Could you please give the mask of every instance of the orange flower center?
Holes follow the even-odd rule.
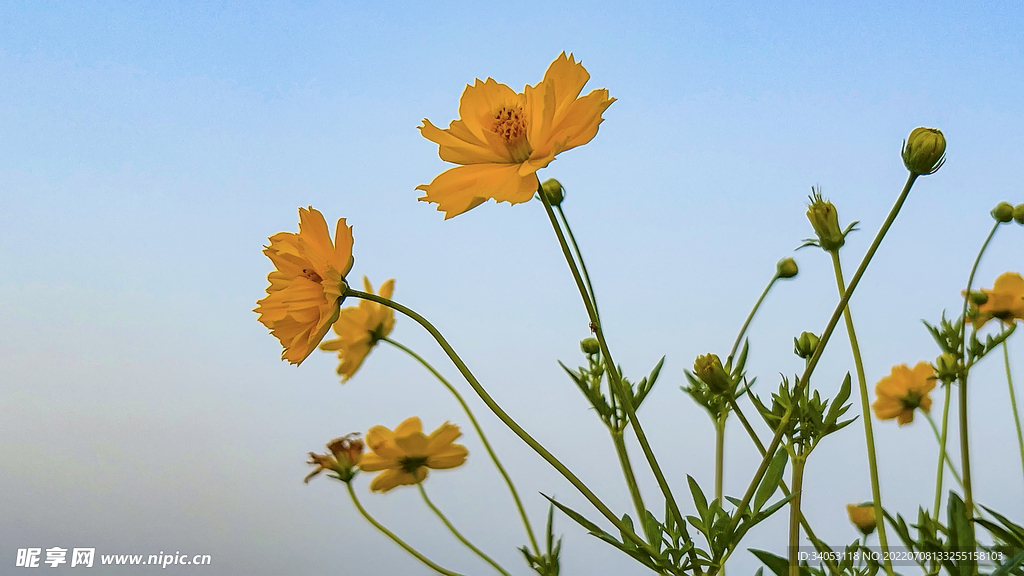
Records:
[[[528,123],[521,105],[512,107],[503,107],[495,113],[492,131],[503,139],[515,162],[522,162],[528,159],[532,151],[527,138]]]

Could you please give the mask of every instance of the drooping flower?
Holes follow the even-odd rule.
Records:
[[[468,453],[466,447],[452,442],[462,435],[457,426],[446,422],[428,436],[422,433],[422,425],[419,417],[412,417],[403,421],[393,431],[383,426],[373,426],[366,435],[366,443],[372,452],[364,455],[359,466],[363,472],[383,471],[369,484],[372,491],[386,492],[400,485],[415,485],[426,478],[429,469],[448,469],[458,467],[464,463]]]
[[[876,517],[873,503],[868,503],[859,504],[847,504],[846,507],[850,521],[860,532],[866,536],[872,533],[876,527]]]
[[[337,351],[340,362],[337,371],[342,377],[343,383],[352,377],[359,368],[367,356],[380,340],[389,335],[394,325],[394,314],[392,308],[367,300],[360,300],[357,306],[342,308],[332,330],[337,334],[338,338],[323,342],[320,346],[320,350]],[[393,293],[394,279],[388,279],[380,288],[379,296],[390,299]],[[363,279],[365,292],[374,293],[373,288],[365,275]]]
[[[459,119],[452,121],[447,129],[440,129],[425,118],[419,129],[424,137],[438,144],[440,159],[462,165],[443,172],[428,185],[417,186],[426,194],[419,200],[436,203],[447,219],[468,211],[489,199],[514,204],[529,201],[540,187],[536,171],[544,168],[561,152],[588,143],[596,134],[604,111],[616,99],[610,98],[606,89],[596,89],[580,99],[579,95],[590,77],[585,68],[563,52],[549,67],[542,81],[534,86],[527,85],[522,93],[517,93],[508,86],[489,78],[466,87],[460,101]]]
[[[926,412],[930,411],[931,400],[928,394],[935,387],[936,379],[935,371],[932,365],[926,362],[920,362],[911,370],[905,363],[893,367],[890,375],[883,378],[876,385],[876,400],[872,406],[877,418],[881,420],[896,419],[901,426],[913,421],[914,410],[919,407]]]
[[[258,306],[254,311],[259,314],[259,319],[281,343],[284,349],[281,358],[298,365],[312,353],[338,316],[343,295],[347,287],[345,277],[353,265],[352,248],[353,240],[351,227],[347,226],[345,219],[338,219],[333,243],[323,214],[309,206],[308,210],[299,207],[299,233],[282,232],[269,237],[270,245],[265,247],[264,254],[271,259],[276,269],[268,275],[267,296],[257,302]]]
[[[335,472],[337,478],[346,482],[350,481],[355,473],[354,468],[361,462],[364,446],[362,441],[358,439],[359,433],[354,433],[333,440],[326,445],[331,454],[317,454],[310,452],[310,460],[307,464],[316,465],[315,469],[305,477],[304,482],[308,483],[313,477],[326,470]]]
[[[972,306],[970,319],[976,331],[979,328],[991,319],[996,318],[1004,322],[1011,323],[1017,320],[1024,320],[1024,278],[1019,273],[1007,272],[997,278],[992,290],[980,290],[987,298],[983,304]]]

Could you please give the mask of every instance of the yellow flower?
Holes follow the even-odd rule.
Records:
[[[934,368],[928,362],[919,362],[912,370],[905,364],[893,367],[890,375],[879,381],[876,386],[876,400],[872,406],[878,419],[885,420],[896,418],[900,426],[913,422],[913,410],[919,407],[926,412],[930,411],[931,400],[928,394],[935,386],[936,378]]]
[[[866,536],[872,533],[876,527],[876,519],[874,507],[872,503],[866,503],[862,504],[847,504],[846,507],[850,521]]]
[[[304,482],[307,483],[314,477],[324,470],[334,471],[339,479],[346,482],[350,481],[354,475],[353,468],[360,463],[364,447],[363,442],[357,438],[358,433],[354,433],[333,440],[326,445],[331,454],[321,454],[309,453],[311,459],[308,463],[317,467],[305,477]]]
[[[997,278],[992,290],[983,290],[979,291],[987,296],[987,301],[976,307],[972,306],[971,322],[976,330],[993,318],[997,318],[1009,324],[1018,319],[1024,320],[1024,279],[1019,273],[1007,272]]]
[[[372,452],[363,456],[359,467],[364,472],[384,471],[370,483],[370,490],[386,492],[400,485],[414,485],[426,479],[428,469],[448,469],[458,467],[464,463],[468,453],[464,446],[452,442],[462,435],[458,427],[446,422],[428,436],[422,434],[422,425],[419,417],[411,417],[402,422],[392,431],[382,426],[373,426],[366,435],[366,443]]]
[[[298,233],[281,232],[270,237],[270,246],[265,247],[264,252],[277,268],[267,276],[271,285],[266,289],[267,296],[256,303],[259,319],[281,343],[284,349],[281,357],[293,364],[299,364],[310,355],[323,338],[338,316],[343,295],[347,287],[345,276],[352,267],[352,231],[343,218],[338,220],[333,244],[325,219],[319,211],[311,208],[299,208],[300,221]]]
[[[536,171],[545,167],[561,152],[587,143],[596,135],[603,111],[614,102],[606,89],[596,89],[583,98],[578,97],[590,77],[582,65],[563,52],[549,67],[542,81],[535,86],[526,86],[523,93],[517,93],[509,87],[490,78],[467,87],[460,100],[459,119],[451,122],[448,129],[439,129],[425,118],[419,129],[424,137],[438,144],[440,159],[462,165],[443,172],[428,185],[417,186],[426,194],[419,200],[436,203],[447,219],[468,211],[489,199],[513,204],[529,201],[540,187]]]
[[[344,382],[351,378],[378,341],[390,334],[394,324],[394,316],[392,308],[367,300],[360,300],[358,306],[343,308],[333,326],[333,330],[339,337],[322,343],[319,349],[327,351],[337,351],[340,362],[337,372]],[[389,279],[381,287],[379,295],[390,300],[393,292],[394,280]],[[373,288],[368,279],[364,276],[364,288],[367,293],[374,293]]]

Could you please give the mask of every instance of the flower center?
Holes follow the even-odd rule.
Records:
[[[918,408],[922,399],[922,395],[916,392],[911,391],[907,393],[905,397],[900,399],[903,408],[907,410],[912,410]]]
[[[427,457],[418,456],[418,457],[407,456],[400,459],[399,463],[403,471],[413,474],[426,463]]]
[[[528,123],[521,105],[512,107],[503,107],[495,113],[492,131],[503,139],[515,162],[522,162],[528,159],[532,150],[527,139]]]

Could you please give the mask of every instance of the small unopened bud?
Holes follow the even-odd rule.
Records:
[[[808,359],[814,354],[819,342],[819,337],[810,332],[804,331],[798,338],[794,338],[794,353],[799,357],[803,359]]]
[[[1014,207],[1007,202],[1000,202],[990,213],[995,220],[1001,223],[1009,223],[1014,217]]]
[[[945,152],[946,144],[944,136],[939,129],[919,127],[913,130],[904,142],[902,156],[905,166],[911,173],[919,175],[927,175],[935,173],[945,161]]]
[[[725,371],[718,356],[714,354],[707,354],[698,357],[694,364],[694,374],[699,378],[715,393],[721,393],[729,390],[732,386],[732,380]]]
[[[985,304],[989,298],[988,294],[982,291],[972,291],[969,296],[970,302],[978,306]]]
[[[600,351],[600,345],[597,339],[593,338],[586,338],[580,342],[581,350],[585,353],[590,355],[594,354],[598,354]]]
[[[799,271],[798,267],[794,259],[790,257],[788,257],[781,260],[777,263],[777,277],[785,279],[796,277]]]
[[[873,503],[865,503],[863,504],[847,504],[847,510],[850,521],[860,532],[866,536],[872,533],[876,527],[876,520],[875,511]]]
[[[956,379],[958,374],[958,362],[956,356],[947,352],[938,356],[935,363],[936,373],[938,379],[944,382],[950,382]]]
[[[822,249],[831,252],[838,250],[846,242],[839,224],[837,210],[832,203],[822,198],[820,190],[812,187],[812,194],[806,215],[812,226],[818,238],[818,243]]]
[[[1019,224],[1024,225],[1024,202],[1014,207],[1013,213],[1013,217],[1015,221]]]
[[[559,206],[565,198],[565,190],[558,180],[551,178],[542,183],[542,190],[548,202],[552,206]]]

